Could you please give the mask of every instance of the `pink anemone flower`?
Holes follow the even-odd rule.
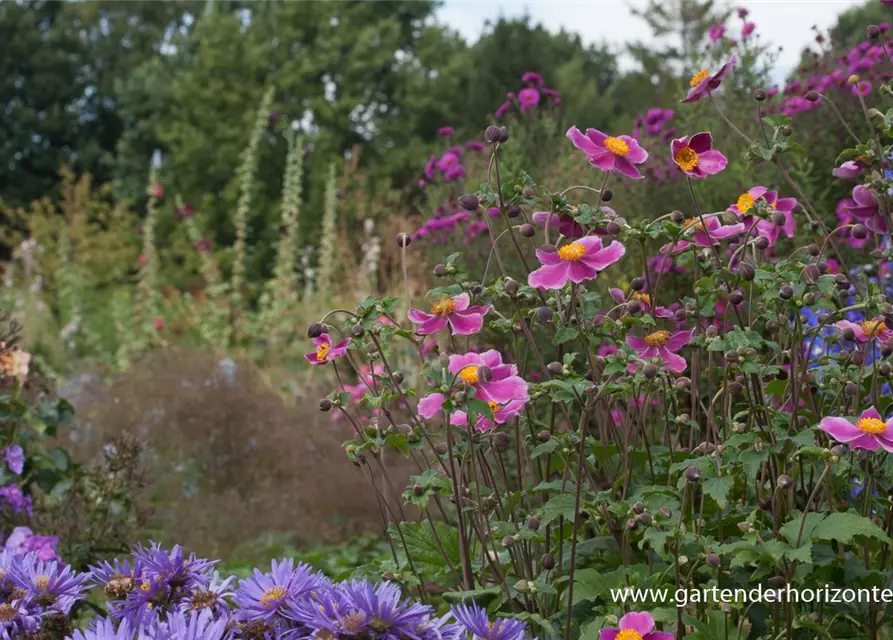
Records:
[[[502,405],[492,400],[488,404],[493,415],[493,421],[483,414],[477,416],[474,427],[477,432],[490,432],[494,427],[494,423],[497,425],[506,423],[519,414],[526,404],[526,400],[522,399],[516,399]],[[465,411],[457,410],[452,413],[450,417],[450,425],[464,427],[468,425],[468,417]]]
[[[317,365],[327,364],[336,358],[345,355],[351,339],[349,338],[337,343],[333,343],[328,333],[323,333],[312,340],[316,350],[312,352],[305,354],[305,358],[312,364]]]
[[[529,399],[527,382],[518,375],[517,367],[513,364],[504,364],[500,353],[495,350],[489,350],[481,353],[471,352],[464,354],[453,354],[449,356],[448,372],[458,376],[462,384],[475,388],[475,398],[495,403],[501,407],[509,405],[513,401],[521,401],[523,406]],[[439,412],[446,399],[442,393],[433,393],[421,399],[418,405],[418,413],[428,420]],[[480,374],[481,366],[490,370],[485,380]]]
[[[619,620],[619,628],[602,629],[599,633],[599,640],[672,640],[676,637],[672,633],[656,631],[654,617],[648,612],[629,612]]]
[[[632,179],[640,179],[644,177],[635,165],[644,163],[648,157],[648,152],[640,146],[636,140],[628,135],[615,136],[608,136],[602,132],[591,128],[587,129],[585,135],[575,126],[567,130],[566,135],[576,147],[585,153],[590,164],[595,167],[605,172],[616,171]]]
[[[415,324],[420,326],[415,331],[420,335],[429,335],[439,332],[449,325],[453,333],[457,335],[470,335],[478,332],[482,329],[484,316],[491,310],[491,305],[477,306],[470,306],[470,299],[468,293],[463,293],[454,297],[441,300],[434,303],[430,314],[416,309],[410,309],[407,316]]]
[[[690,88],[686,97],[680,102],[687,103],[695,102],[706,96],[711,92],[718,88],[724,78],[735,65],[738,59],[733,55],[729,61],[722,65],[717,73],[711,75],[708,70],[704,69],[691,78],[690,83]]]
[[[625,246],[616,240],[603,249],[601,238],[594,236],[585,236],[552,251],[542,247],[536,250],[537,257],[543,266],[531,273],[528,278],[528,282],[531,287],[543,289],[561,289],[570,281],[578,283],[595,278],[598,273],[622,258],[625,253]]]
[[[627,345],[635,351],[639,359],[645,360],[658,359],[671,371],[678,373],[685,371],[687,364],[685,359],[676,353],[690,342],[694,334],[694,329],[672,333],[665,330],[659,330],[642,337],[627,335],[626,339]],[[630,366],[635,369],[635,365]]]
[[[839,417],[826,417],[821,420],[819,428],[827,433],[838,442],[847,443],[852,449],[864,449],[870,451],[877,451],[880,447],[889,452],[893,452],[893,418],[884,422],[877,410],[872,406],[863,412],[854,424],[850,419]]]
[[[855,341],[862,345],[875,339],[885,342],[893,336],[893,331],[890,330],[881,316],[876,318],[857,323],[844,320],[834,323],[834,326],[841,331],[851,329],[855,335]]]
[[[757,220],[753,233],[767,238],[770,242],[770,247],[774,245],[782,231],[789,238],[793,237],[795,230],[795,222],[793,211],[798,201],[794,198],[778,198],[778,191],[769,191],[765,186],[755,186],[739,197],[735,204],[731,205],[728,210],[740,216],[747,230],[753,227],[755,221],[753,212],[760,205],[767,206],[771,214],[781,212],[784,217],[783,225],[778,225],[772,220]]]
[[[685,234],[694,241],[681,240],[662,246],[661,253],[675,255],[683,252],[694,246],[707,247],[718,244],[722,240],[739,235],[747,230],[742,222],[731,225],[722,225],[717,215],[711,215],[704,217],[703,223],[699,216],[684,220]]]
[[[852,216],[865,224],[868,228],[877,233],[886,233],[887,229],[887,225],[886,221],[880,214],[879,204],[875,193],[871,187],[867,185],[862,184],[855,186],[852,192],[852,197],[842,201],[844,207]]]
[[[842,179],[856,179],[863,170],[863,166],[855,161],[846,161],[836,168],[832,170],[832,176]]]
[[[671,155],[673,161],[683,173],[692,178],[701,179],[709,175],[714,175],[724,171],[729,160],[719,151],[713,149],[712,135],[708,132],[700,132],[690,138],[686,136],[671,140]]]

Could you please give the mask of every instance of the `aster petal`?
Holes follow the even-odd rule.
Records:
[[[306,353],[304,357],[309,362],[314,365],[320,365],[325,364],[328,360],[319,361],[317,357],[317,353],[315,352]]]
[[[311,340],[313,344],[318,347],[324,344],[331,344],[331,339],[328,333],[323,333],[316,337]]]
[[[821,420],[818,428],[824,431],[837,441],[844,443],[850,442],[860,437],[865,434],[852,423],[844,418],[838,417],[826,417]]]
[[[626,296],[622,289],[616,288],[609,288],[609,293],[614,300],[614,301],[618,303],[622,303],[626,301]]]
[[[655,622],[651,614],[646,612],[630,612],[623,616],[618,623],[621,630],[631,630],[636,632],[643,637],[653,631],[655,626]]]
[[[433,393],[419,400],[417,409],[419,414],[426,419],[430,419],[440,411],[446,399],[444,395],[440,393]]]
[[[452,354],[449,356],[448,371],[454,375],[469,365],[485,365],[490,366],[486,358],[494,350],[489,350],[483,354],[479,354],[474,352],[468,352],[464,354]]]

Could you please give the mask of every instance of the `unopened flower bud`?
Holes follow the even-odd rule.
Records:
[[[754,245],[757,249],[762,251],[767,249],[769,246],[769,239],[764,236],[760,236],[754,241]]]
[[[522,237],[529,238],[533,238],[536,233],[535,228],[529,223],[522,224],[519,229],[519,232]]]
[[[493,125],[489,125],[485,130],[484,135],[484,139],[487,143],[492,144],[496,143],[501,142],[501,134],[500,127]]]
[[[413,493],[416,497],[420,497],[424,495],[425,491],[424,487],[420,486],[422,485],[415,484],[412,489]]]
[[[737,524],[738,527],[741,532],[745,534],[753,532],[753,525],[748,522],[744,521]]]
[[[552,555],[548,554],[545,554],[542,559],[542,565],[545,570],[549,570],[553,569],[555,565],[555,561]]]
[[[643,372],[644,376],[648,379],[653,379],[657,376],[658,372],[657,366],[651,363],[643,365]]]
[[[408,247],[411,243],[411,237],[407,234],[403,232],[399,232],[396,237],[398,247],[403,248]]]
[[[325,332],[325,328],[323,324],[319,323],[312,323],[307,330],[307,337],[312,339],[318,337]]]
[[[492,441],[495,449],[500,452],[504,452],[507,451],[510,445],[510,438],[507,433],[500,431],[493,435]]]
[[[323,412],[329,412],[333,407],[333,402],[328,398],[324,398],[319,401],[318,406],[319,410]]]
[[[361,325],[358,324],[351,327],[351,332],[354,337],[361,338],[365,333],[365,328]]]
[[[601,200],[604,202],[610,202],[613,198],[613,191],[609,188],[605,188],[601,194]]]
[[[849,327],[845,327],[841,332],[843,339],[849,341],[856,341],[856,335],[853,329]]]
[[[879,38],[881,34],[881,30],[877,25],[873,24],[866,27],[866,37],[871,40],[875,40]]]
[[[514,205],[508,209],[507,214],[508,218],[516,218],[522,215],[522,207],[519,205]]]
[[[391,378],[395,384],[399,385],[403,383],[404,379],[404,375],[401,371],[397,370],[393,372]]]
[[[563,365],[556,361],[548,363],[547,368],[551,374],[556,375],[563,373]]]
[[[755,270],[754,266],[749,263],[743,262],[739,267],[739,272],[743,280],[748,281],[754,280],[755,276]]]
[[[554,316],[554,312],[551,308],[546,306],[542,306],[537,309],[536,313],[536,317],[539,322],[546,324],[552,322]]]
[[[818,92],[814,90],[810,90],[804,96],[807,101],[814,103],[818,101],[820,96],[819,96]]]
[[[671,213],[671,219],[674,223],[681,224],[685,221],[685,216],[682,212],[677,210]]]
[[[619,234],[622,229],[621,225],[617,222],[613,220],[607,224],[606,230],[608,234],[613,236]]]
[[[534,198],[535,194],[534,190],[529,186],[525,186],[522,190],[522,194],[526,199],[530,199]]]
[[[638,515],[636,519],[640,525],[649,526],[653,523],[653,517],[648,513],[643,513]]]
[[[781,474],[777,479],[777,483],[778,487],[783,489],[788,487],[793,484],[793,478],[786,474]]]
[[[714,553],[712,553],[707,555],[706,560],[707,564],[713,567],[720,567],[722,563],[720,556]]]
[[[785,214],[778,211],[773,214],[772,218],[773,222],[776,226],[784,226],[787,220]]]
[[[758,88],[753,91],[752,95],[755,101],[761,102],[765,101],[767,97],[767,93],[763,88]]]
[[[627,520],[626,525],[627,530],[633,531],[637,529],[638,527],[638,523],[636,519],[631,519]]]
[[[513,296],[517,294],[519,285],[514,279],[507,277],[503,285],[503,289],[508,295]]]
[[[698,467],[692,466],[685,470],[685,478],[690,482],[697,482],[701,478],[702,474],[701,470]]]
[[[527,520],[527,529],[534,531],[538,530],[540,526],[540,522],[538,518],[532,517]]]
[[[779,297],[784,300],[789,300],[793,297],[794,293],[793,288],[789,285],[783,285],[779,290]]]
[[[659,511],[660,515],[665,518],[669,518],[672,517],[672,511],[670,508],[666,507],[662,507]]]
[[[467,211],[473,212],[477,210],[480,204],[480,201],[478,197],[472,194],[465,194],[459,197],[458,201],[461,207]]]
[[[868,237],[868,230],[866,226],[862,223],[858,223],[852,228],[851,232],[854,238],[860,239],[864,239]]]
[[[515,545],[515,539],[511,536],[506,536],[502,538],[501,544],[503,548],[509,548]]]

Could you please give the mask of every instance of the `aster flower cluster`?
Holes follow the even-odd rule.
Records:
[[[502,120],[508,115],[516,113],[522,116],[531,112],[538,108],[549,107],[557,107],[561,105],[560,92],[554,89],[549,88],[544,85],[544,80],[540,74],[531,71],[524,74],[521,79],[522,87],[516,92],[507,92],[505,101],[496,109],[494,116],[496,120]]]
[[[34,570],[16,573],[10,570],[9,594],[16,589],[29,589],[35,596],[11,601],[9,617],[24,631],[39,629],[41,616],[54,612],[68,614],[73,603],[82,598],[88,585],[102,589],[109,615],[91,621],[86,631],[75,631],[73,640],[130,640],[148,638],[155,640],[211,640],[283,638],[377,638],[381,640],[459,640],[469,635],[490,640],[523,640],[526,635],[526,623],[513,620],[490,620],[486,612],[473,603],[456,606],[447,615],[437,616],[432,606],[414,601],[397,582],[372,583],[365,580],[334,582],[309,566],[289,558],[273,561],[269,570],[254,569],[253,574],[242,579],[220,576],[211,561],[185,555],[179,545],[169,550],[153,543],[147,547],[136,545],[130,558],[101,563],[82,575],[34,560]]]

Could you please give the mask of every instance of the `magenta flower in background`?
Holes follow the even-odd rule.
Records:
[[[850,225],[860,222],[852,215],[849,208],[854,201],[850,198],[844,198],[838,202],[836,209],[839,226]],[[869,240],[871,236],[867,235],[863,238],[857,238],[851,233],[852,229],[848,228],[837,233],[853,248],[862,248]]]
[[[744,7],[741,7],[737,8],[737,13],[739,17],[739,18],[744,19],[749,15],[749,11],[745,8]]]
[[[312,364],[317,365],[322,365],[332,361],[337,357],[345,355],[351,339],[347,338],[337,343],[333,344],[328,333],[323,333],[317,337],[311,340],[316,347],[316,351],[305,354],[305,358]]]
[[[705,216],[702,223],[700,216],[684,220],[685,234],[692,238],[693,242],[684,240],[680,240],[674,243],[669,243],[661,248],[661,252],[675,255],[681,253],[694,246],[707,247],[718,244],[722,240],[738,235],[747,231],[743,222],[730,225],[722,225],[717,215]]]
[[[718,72],[710,76],[709,70],[704,69],[691,78],[689,91],[687,95],[681,102],[686,103],[696,102],[718,88],[724,78],[735,65],[738,59],[733,55],[729,61],[722,65]]]
[[[851,86],[850,89],[851,93],[855,96],[865,96],[869,95],[872,91],[872,83],[867,80],[861,80]]]
[[[17,444],[14,444],[7,447],[4,451],[5,460],[9,469],[18,475],[22,475],[25,459],[24,452],[21,446]]]
[[[436,166],[438,170],[444,172],[459,163],[459,156],[452,151],[446,151],[437,162]]]
[[[845,320],[834,323],[834,327],[842,331],[850,329],[855,333],[855,341],[862,345],[876,339],[885,342],[893,336],[893,332],[887,326],[882,316],[877,318],[856,323]]]
[[[545,289],[561,289],[570,281],[578,283],[595,278],[598,273],[620,259],[625,253],[625,246],[617,240],[603,248],[601,239],[596,236],[586,236],[552,251],[541,248],[536,251],[537,257],[543,266],[531,273],[528,278],[528,282],[531,287]]]
[[[876,233],[887,233],[887,222],[880,213],[878,201],[872,188],[864,183],[854,187],[851,198],[841,201],[845,210],[854,218],[862,222]],[[842,205],[838,204],[838,212]]]
[[[454,297],[437,301],[432,305],[431,314],[415,309],[410,309],[408,313],[409,319],[415,324],[420,326],[415,331],[420,335],[429,335],[439,332],[449,325],[453,333],[457,335],[469,335],[479,332],[483,325],[483,317],[491,310],[491,305],[479,306],[470,306],[470,299],[468,293],[463,293]]]
[[[585,135],[575,126],[567,130],[566,135],[576,147],[585,153],[590,164],[595,167],[607,172],[612,171],[617,171],[632,179],[639,179],[643,177],[635,165],[644,163],[648,159],[648,154],[633,137],[623,135],[616,137],[608,136],[600,131],[591,128],[587,129]]]
[[[862,165],[854,161],[846,161],[836,168],[832,170],[832,176],[842,179],[855,179],[860,175],[863,169]]]
[[[797,204],[796,198],[783,198],[779,199],[777,191],[769,191],[765,186],[755,186],[739,197],[735,204],[731,205],[727,210],[740,216],[746,229],[753,227],[753,233],[767,238],[770,242],[770,246],[775,244],[779,235],[783,231],[788,238],[792,238],[795,230],[795,222],[793,211]],[[781,212],[784,217],[784,225],[777,225],[773,220],[755,219],[754,215],[758,206],[767,206],[770,214],[774,216],[775,212]]]
[[[455,133],[455,129],[449,126],[445,126],[438,129],[438,134],[443,137],[449,137]]]
[[[671,633],[656,631],[654,617],[648,612],[629,612],[619,620],[619,628],[602,629],[599,633],[599,640],[674,640],[675,636]]]
[[[884,422],[877,410],[872,406],[863,412],[854,424],[850,419],[839,417],[826,417],[821,420],[819,428],[827,433],[838,442],[847,443],[852,449],[864,449],[870,451],[877,451],[880,447],[889,452],[893,452],[893,419]]]
[[[23,493],[21,487],[17,484],[13,483],[0,488],[0,505],[4,505],[8,506],[13,514],[25,513],[29,515],[32,513],[32,502],[31,498]]]
[[[747,39],[754,32],[755,28],[755,24],[752,22],[745,22],[742,28],[741,35],[742,40]]]
[[[435,179],[436,175],[435,170],[436,172],[437,164],[438,160],[436,156],[431,155],[425,166],[424,171],[426,179],[430,181]]]
[[[43,536],[35,535],[30,528],[23,526],[18,526],[13,529],[5,543],[5,549],[16,555],[25,555],[29,553],[35,553],[36,559],[44,561],[59,560],[55,550],[59,540],[57,536]]]
[[[690,138],[686,137],[674,139],[671,143],[671,157],[680,170],[688,176],[699,179],[722,172],[726,167],[728,162],[726,157],[720,152],[712,148],[712,135],[708,132],[700,132]]]
[[[635,336],[630,334],[626,338],[627,345],[637,353],[638,358],[645,360],[658,359],[671,371],[679,373],[684,371],[687,366],[685,359],[676,353],[690,342],[695,330],[671,332],[664,330],[659,330],[651,333],[644,337]],[[633,364],[629,366],[634,370],[637,366]]]
[[[520,104],[522,112],[526,112],[526,110],[535,106],[540,102],[540,93],[536,89],[528,87],[521,90],[518,94],[518,100]]]
[[[478,141],[470,141],[466,143],[466,148],[470,151],[479,151],[484,149],[486,145],[482,142]]]
[[[541,87],[544,81],[541,75],[535,72],[527,72],[523,74],[521,79],[523,83],[531,84],[537,87]]]
[[[484,414],[476,416],[474,428],[479,432],[487,432],[493,429],[494,425],[505,424],[518,415],[523,409],[527,402],[527,399],[515,399],[503,405],[491,400],[488,404],[493,414],[493,422]],[[454,426],[466,427],[468,423],[468,417],[465,411],[461,410],[457,410],[452,413],[450,417],[450,424]]]
[[[582,227],[572,216],[565,213],[557,214],[544,211],[533,212],[531,219],[534,224],[544,227],[548,224],[549,229],[557,228],[559,233],[564,236],[570,238],[578,238],[583,237],[585,233]]]
[[[494,115],[497,120],[501,119],[508,110],[512,107],[512,102],[509,100],[504,101],[496,110]]]
[[[711,26],[709,33],[709,37],[711,41],[715,43],[720,40],[724,36],[725,32],[725,25],[721,23],[716,23]]]

